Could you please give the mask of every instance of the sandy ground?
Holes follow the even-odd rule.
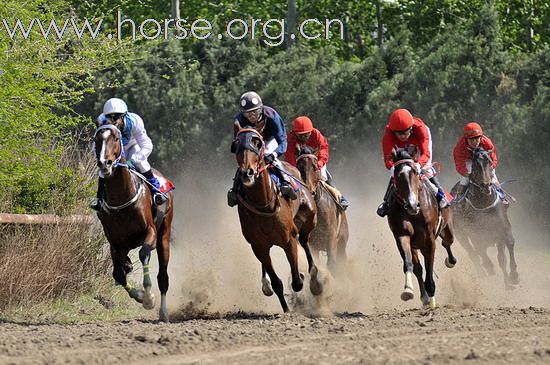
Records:
[[[266,297],[261,293],[260,265],[242,236],[236,210],[225,206],[225,195],[230,179],[187,177],[177,196],[176,233],[170,265],[169,307],[172,323],[166,324],[156,323],[156,311],[143,312],[143,318],[114,322],[103,322],[72,325],[38,325],[5,323],[0,325],[0,364],[123,363],[186,364],[196,363],[251,364],[287,363],[292,364],[339,364],[343,363],[384,364],[509,363],[513,364],[550,363],[550,249],[548,239],[531,226],[525,209],[518,204],[511,209],[511,217],[517,242],[516,252],[521,283],[513,290],[506,292],[500,271],[493,277],[478,277],[458,241],[453,247],[459,262],[455,268],[447,269],[443,263],[445,251],[440,247],[436,254],[436,296],[439,307],[435,310],[423,310],[417,298],[405,303],[399,298],[404,282],[402,263],[385,220],[377,217],[374,212],[387,178],[383,176],[357,176],[355,181],[342,181],[339,186],[353,203],[348,214],[350,224],[349,259],[346,274],[336,280],[328,277],[325,293],[319,298],[313,298],[306,287],[297,295],[292,294],[288,284],[289,268],[283,251],[274,247],[272,257],[294,310],[292,314],[282,314],[276,296]],[[362,188],[358,181],[374,181],[378,189]],[[496,248],[488,252],[496,265]],[[301,266],[305,272],[305,258],[302,252]],[[129,300],[128,305],[137,305]]]

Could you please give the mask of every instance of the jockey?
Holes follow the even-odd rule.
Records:
[[[153,174],[151,167],[147,159],[153,150],[153,145],[145,129],[143,120],[139,115],[129,112],[126,103],[122,100],[118,98],[111,98],[105,102],[102,113],[98,116],[96,122],[98,127],[105,124],[111,124],[117,127],[121,131],[124,154],[128,168],[135,169],[145,177],[154,196],[154,202],[158,205],[163,204],[166,200],[165,195],[160,192],[160,184],[157,178]],[[102,181],[103,177],[100,172],[97,196],[97,201],[90,207],[99,212],[101,208],[101,201],[103,197],[103,185]]]
[[[432,152],[432,142],[430,130],[424,122],[419,118],[415,117],[406,109],[397,109],[391,114],[388,125],[385,128],[385,133],[382,140],[382,146],[385,165],[390,170],[393,177],[393,168],[392,151],[395,147],[400,148],[406,148],[410,146],[416,146],[420,154],[417,163],[418,170],[429,177],[429,181],[434,185],[432,187],[439,203],[440,208],[446,208],[449,204],[442,187],[435,175],[435,169],[431,166]],[[383,218],[388,212],[388,200],[391,195],[392,189],[391,179],[385,194],[383,203],[378,208],[376,213]]]
[[[306,116],[299,116],[292,121],[292,130],[287,137],[289,147],[285,154],[285,160],[292,165],[296,166],[296,159],[300,152],[302,147],[306,145],[316,150],[317,162],[323,180],[333,188],[334,188],[340,197],[340,204],[345,210],[349,205],[349,201],[332,186],[332,177],[327,170],[327,166],[329,155],[329,148],[327,140],[318,129],[314,128],[311,119]]]
[[[463,129],[464,133],[455,146],[453,153],[456,171],[461,175],[454,195],[457,199],[464,194],[469,183],[469,176],[471,172],[473,152],[480,147],[489,152],[492,163],[492,182],[495,186],[500,198],[507,202],[506,197],[506,193],[500,188],[500,184],[496,175],[495,170],[498,164],[498,160],[496,150],[493,143],[487,136],[483,134],[483,130],[479,124],[475,122],[470,122],[465,125]]]
[[[250,91],[245,93],[241,96],[239,101],[240,111],[235,117],[235,121],[238,121],[242,127],[254,128],[262,135],[265,145],[265,152],[264,158],[266,163],[271,164],[274,168],[270,170],[277,174],[280,180],[280,190],[282,194],[293,200],[297,199],[297,194],[291,184],[290,179],[284,170],[280,161],[277,157],[285,153],[287,148],[287,141],[286,132],[283,120],[276,110],[268,106],[263,105],[261,98],[256,92]],[[227,192],[228,204],[231,208],[237,204],[237,195],[239,180],[237,177],[238,169],[234,179],[233,187]]]

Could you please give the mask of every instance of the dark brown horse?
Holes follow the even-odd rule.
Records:
[[[496,244],[498,252],[498,262],[504,276],[505,288],[510,289],[515,284],[520,283],[514,253],[515,242],[507,212],[509,205],[504,203],[500,198],[492,181],[493,175],[492,161],[489,152],[479,148],[473,154],[470,182],[465,193],[453,207],[454,213],[457,238],[466,250],[469,256],[474,263],[479,273],[484,274],[483,267],[488,275],[495,275],[494,265],[487,254],[487,249]],[[510,275],[507,271],[505,249],[507,247],[510,258]]]
[[[436,248],[436,237],[441,237],[448,256],[445,260],[446,267],[453,268],[457,261],[450,249],[454,239],[451,210],[446,207],[439,212],[438,203],[435,196],[430,188],[425,185],[430,183],[421,176],[416,166],[416,154],[411,155],[403,149],[393,153],[394,167],[393,181],[394,187],[394,194],[389,203],[388,221],[404,263],[405,283],[404,290],[401,295],[401,299],[406,301],[414,298],[412,279],[413,271],[417,278],[420,289],[421,300],[424,306],[436,307],[435,296],[436,287],[433,277],[434,256]],[[423,280],[423,271],[418,252],[422,253],[424,258],[425,280]]]
[[[300,153],[296,161],[298,170],[305,184],[313,195],[317,206],[317,224],[312,233],[311,248],[316,259],[320,250],[327,252],[327,265],[333,275],[336,275],[337,269],[342,269],[346,261],[346,248],[349,235],[348,224],[346,214],[339,206],[334,196],[330,193],[322,180],[321,172],[317,164],[318,159],[313,150],[305,147]]]
[[[238,211],[243,235],[250,244],[255,255],[262,264],[262,291],[267,296],[273,295],[273,289],[278,297],[284,312],[289,311],[284,295],[282,282],[274,270],[270,256],[270,248],[275,245],[280,247],[284,250],[290,265],[292,280],[292,288],[295,292],[302,290],[304,275],[298,271],[298,254],[297,237],[306,254],[310,276],[310,289],[313,295],[319,295],[322,291],[322,285],[318,278],[318,271],[308,245],[308,241],[316,223],[316,207],[312,196],[306,189],[300,189],[297,200],[291,200],[284,198],[278,193],[264,160],[264,149],[265,145],[262,136],[254,129],[242,129],[237,121],[235,127],[236,138],[233,142],[232,149],[236,154],[236,158],[239,168],[236,178],[241,180],[240,189],[238,193]],[[299,177],[299,172],[289,164],[284,163],[286,170],[295,177]]]
[[[157,279],[161,295],[160,320],[168,322],[168,313],[166,305],[166,295],[169,284],[167,269],[169,258],[171,227],[173,215],[173,202],[172,193],[167,194],[169,198],[166,203],[158,207],[153,213],[152,204],[152,194],[142,179],[131,173],[124,163],[123,149],[120,130],[112,125],[104,125],[97,129],[94,136],[97,164],[103,176],[105,195],[101,210],[98,215],[109,243],[113,267],[113,276],[117,283],[123,286],[131,297],[143,304],[143,308],[150,309],[154,308],[154,297],[151,291],[152,284],[149,271],[149,263],[152,250],[157,249],[159,268]],[[128,283],[126,277],[132,270],[132,265],[128,255],[129,251],[140,246],[139,257],[143,267],[143,289],[135,288]]]

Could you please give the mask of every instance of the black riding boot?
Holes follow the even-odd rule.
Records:
[[[433,176],[429,178],[430,182],[431,182],[436,186],[438,190],[436,196],[440,208],[444,208],[450,205],[446,197],[445,191],[443,189],[439,181],[436,176]]]
[[[160,205],[164,204],[167,200],[167,199],[166,195],[161,192],[160,189],[160,183],[151,170],[144,172],[142,175],[147,178],[147,179],[149,183],[149,187],[153,195],[153,200],[156,205]]]
[[[99,177],[98,180],[98,187],[96,195],[96,200],[92,205],[91,203],[90,208],[98,212],[101,210],[101,201],[103,200],[104,194],[104,178]]]
[[[295,200],[299,197],[298,196],[291,184],[290,179],[285,173],[276,168],[277,174],[279,175],[280,181],[280,190],[283,195],[291,199],[291,200]]]
[[[232,188],[228,191],[227,196],[227,202],[228,206],[233,207],[238,203],[237,193],[238,191],[240,180],[238,175],[239,173],[239,169],[237,169],[233,180],[233,184]]]
[[[389,208],[388,202],[391,195],[393,191],[393,187],[392,180],[391,178],[388,184],[387,189],[384,195],[383,202],[378,207],[376,212],[380,217],[384,217],[387,215]]]

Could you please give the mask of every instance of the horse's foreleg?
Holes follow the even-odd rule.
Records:
[[[171,234],[170,229],[166,229],[166,224],[164,230],[162,233],[160,238],[157,242],[157,253],[159,265],[159,271],[157,276],[157,280],[161,296],[161,302],[159,312],[159,317],[161,321],[165,322],[169,321],[166,299],[166,295],[169,286],[168,267],[170,252],[170,246]]]
[[[302,291],[303,285],[303,274],[299,272],[298,264],[297,243],[295,237],[291,237],[289,241],[284,248],[285,253],[291,269],[292,283],[292,289],[296,292]]]
[[[413,299],[414,297],[412,278],[413,267],[412,256],[410,245],[410,236],[399,236],[395,237],[398,249],[402,258],[403,262],[403,271],[405,275],[405,283],[403,292],[401,294],[401,300],[406,301]]]
[[[425,288],[423,276],[423,269],[420,263],[417,250],[412,250],[413,271],[417,279],[419,285],[421,297],[421,301],[424,306],[429,306],[429,300],[428,295]]]
[[[426,272],[426,276],[424,284],[427,293],[429,298],[429,304],[432,309],[435,309],[436,305],[435,296],[436,285],[433,276],[433,270],[435,251],[435,238],[429,238],[428,247],[422,251],[424,258],[424,265]]]
[[[126,274],[127,275],[125,268],[128,251],[117,250],[112,247],[110,248],[113,267],[113,277],[117,283],[124,287],[124,288],[128,293],[130,297],[134,299],[140,303],[142,303],[143,299],[143,291],[137,288],[135,288],[127,282]]]
[[[263,292],[265,296],[269,296],[273,295],[273,291],[271,285],[271,283],[268,276],[264,265],[262,263],[262,292]]]
[[[318,279],[319,272],[311,253],[308,241],[309,239],[309,233],[301,231],[299,235],[299,241],[305,252],[308,263],[308,267],[310,276],[310,290],[313,295],[319,295],[323,292],[323,287],[322,282]]]
[[[511,289],[510,281],[506,266],[507,262],[505,252],[505,246],[504,242],[500,241],[498,242],[497,243],[497,257],[499,265],[503,274],[505,287],[507,289]]]
[[[284,297],[284,288],[282,282],[274,270],[271,259],[269,253],[270,247],[265,245],[260,246],[256,244],[251,244],[252,248],[255,255],[262,265],[262,271],[265,270],[269,276],[271,280],[271,285],[279,300],[284,312],[288,312],[289,308]]]
[[[139,257],[143,267],[143,285],[144,289],[143,304],[144,309],[150,309],[154,308],[155,302],[153,293],[151,292],[152,282],[150,276],[150,270],[149,265],[151,253],[152,249],[154,249],[156,245],[156,232],[154,228],[150,226],[148,228],[146,236],[143,244],[139,252]]]

